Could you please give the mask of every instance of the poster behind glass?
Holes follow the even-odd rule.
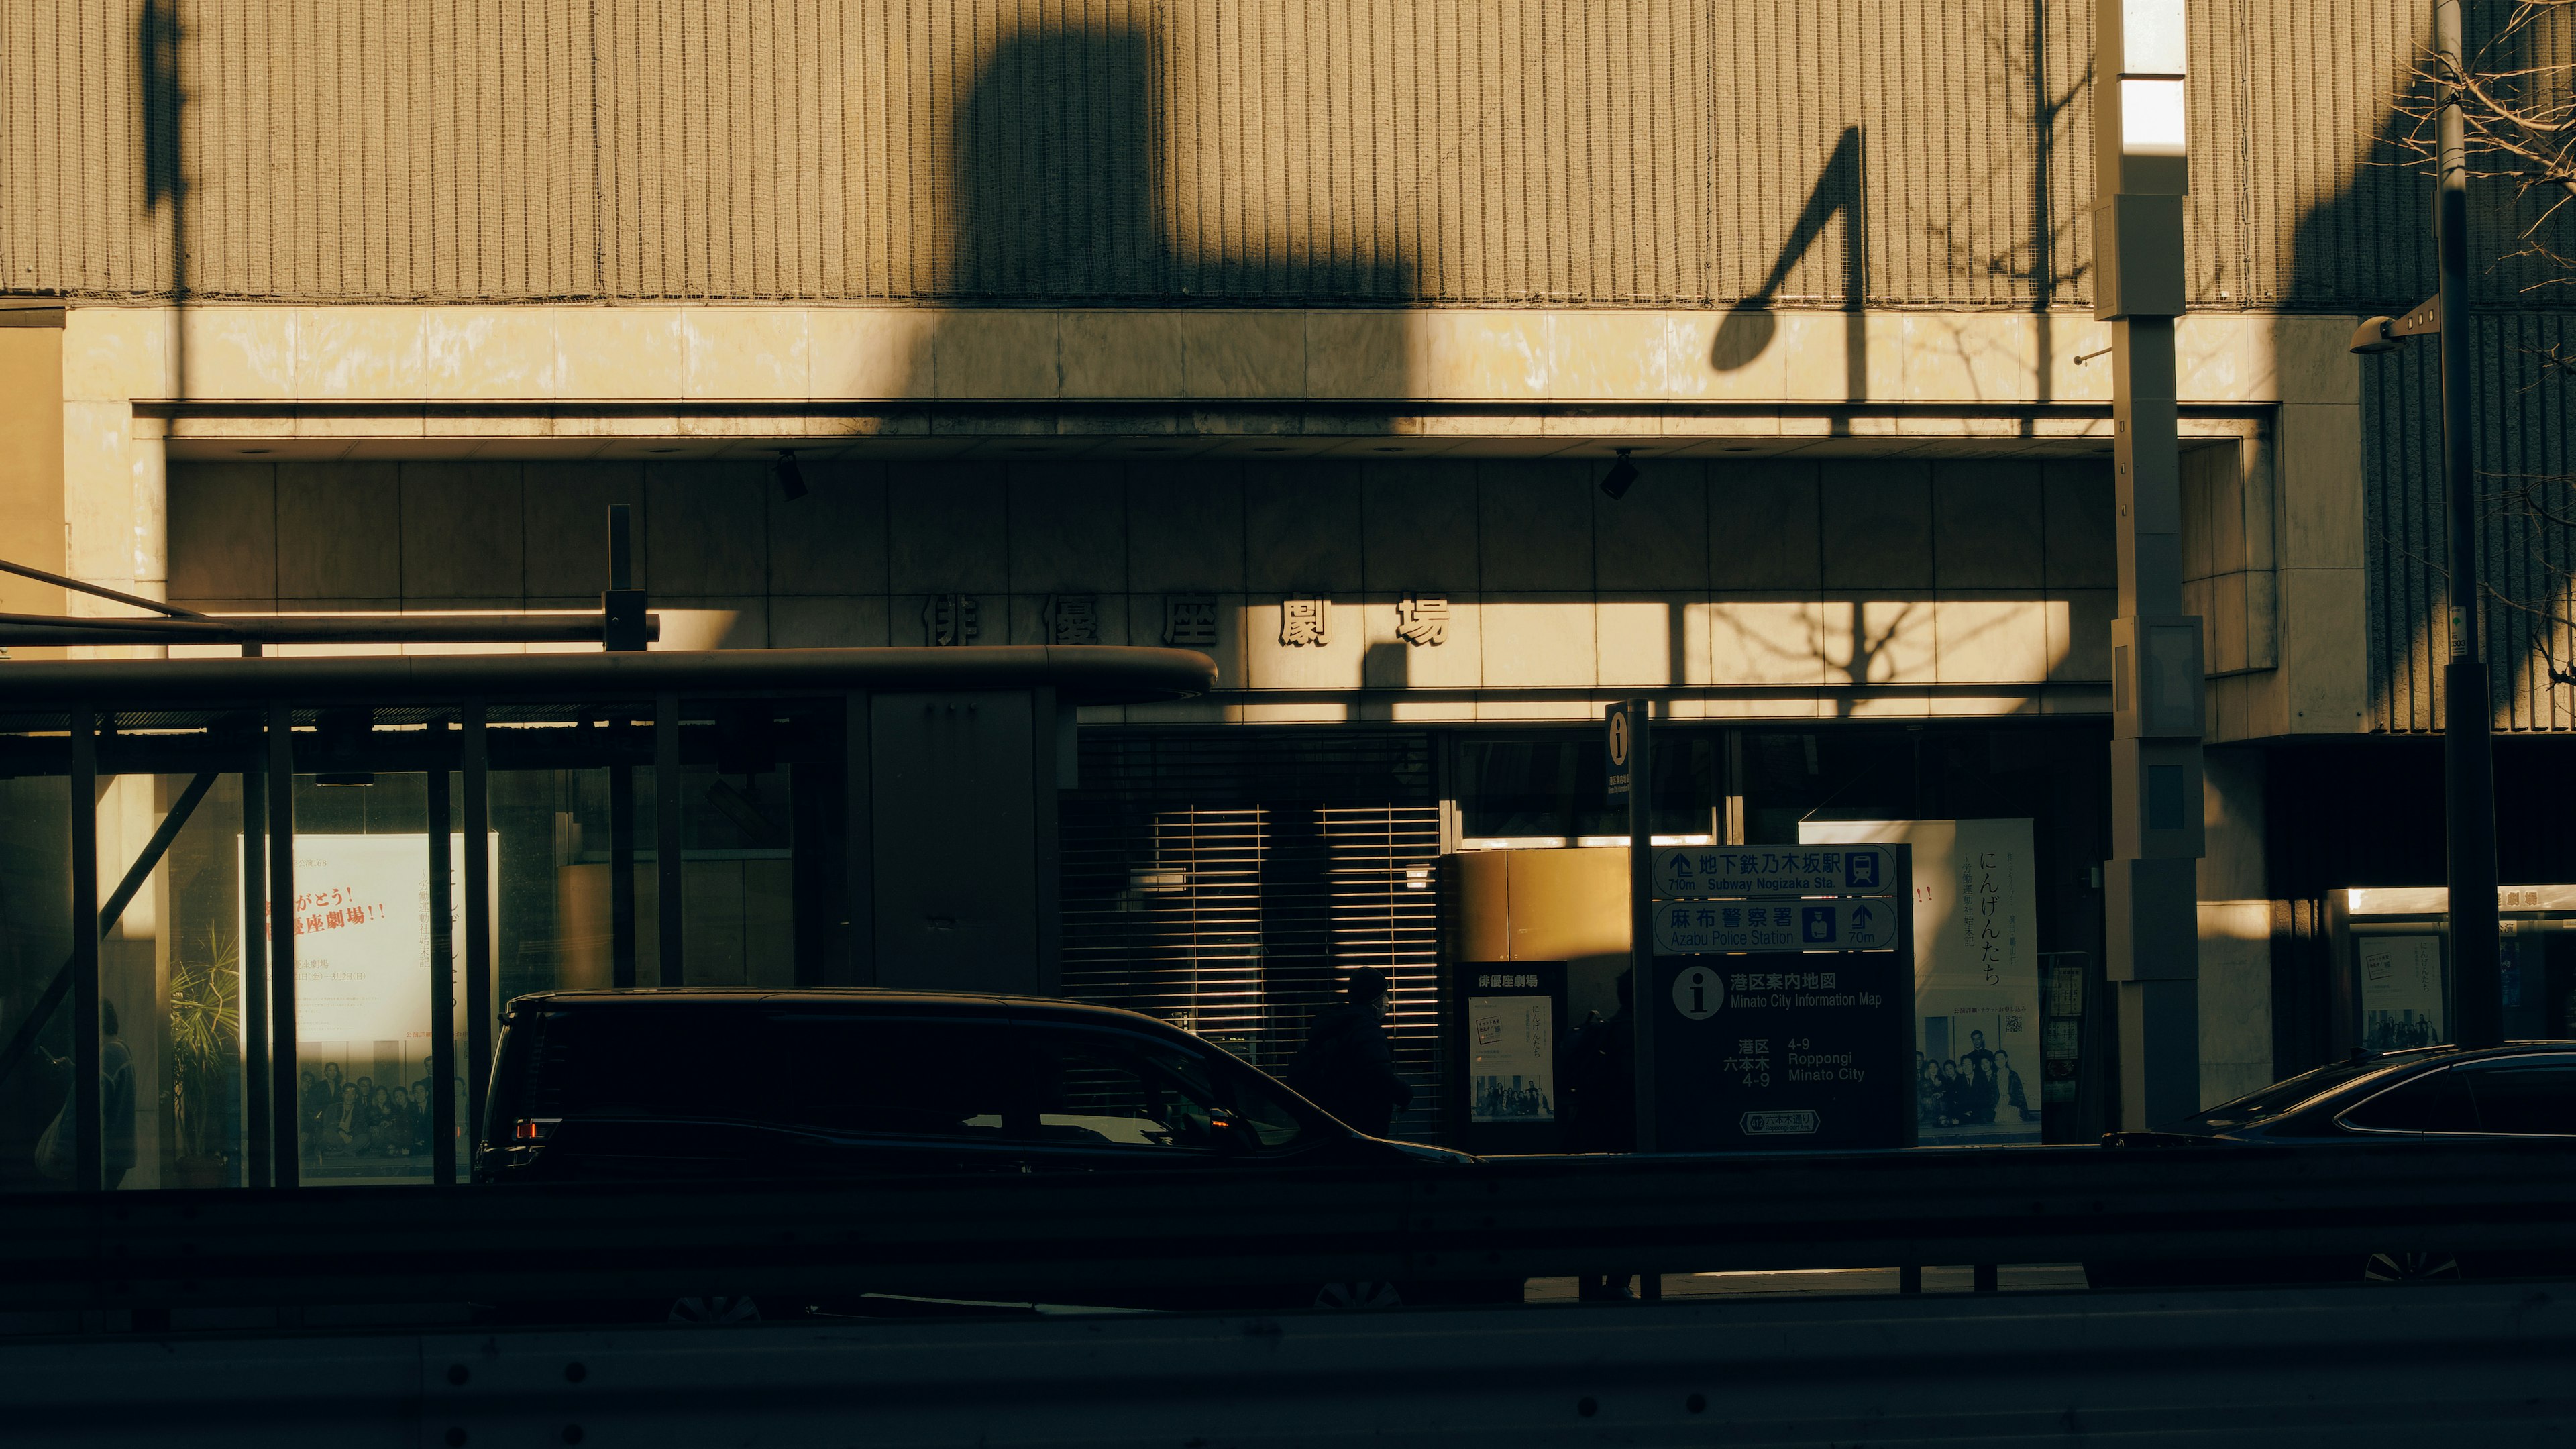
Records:
[[[1470,1067],[1470,1120],[1474,1123],[1513,1122],[1552,1122],[1556,1119],[1555,1034],[1553,1003],[1545,994],[1476,995],[1469,999]]]
[[[1453,963],[1448,974],[1445,1006],[1447,1074],[1452,1090],[1449,1124],[1455,1144],[1477,1153],[1541,1153],[1562,1150],[1569,1105],[1564,1099],[1567,1039],[1564,962]]]
[[[2373,1052],[2434,1045],[2444,1040],[2444,998],[2440,936],[2425,934],[2362,937],[2358,945],[2363,1048]]]
[[[1913,845],[1915,960],[1914,1077],[1917,1141],[1924,1144],[2036,1143],[2042,1141],[2044,1043],[2030,819],[1801,822],[1803,843],[1882,841]]]
[[[428,840],[421,832],[374,834],[299,834],[295,839],[296,1022],[302,1176],[309,1180],[428,1180],[432,1147],[431,1002]],[[450,835],[450,940],[462,944],[464,836]],[[452,993],[462,1010],[462,949],[452,957]],[[487,869],[497,878],[498,836],[488,836]],[[450,1094],[463,1101],[463,1078],[451,1076]]]

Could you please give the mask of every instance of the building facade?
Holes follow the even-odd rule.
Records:
[[[1683,842],[1786,843],[1835,821],[2028,820],[2032,951],[2100,987],[2114,569],[2110,329],[2090,312],[2090,4],[2071,0],[1632,0],[1257,0],[562,0],[501,12],[156,1],[78,8],[0,3],[0,482],[13,560],[215,613],[588,607],[606,582],[605,506],[630,505],[665,648],[1137,643],[1204,649],[1221,673],[1202,700],[1088,711],[1062,820],[1063,989],[1156,1010],[1278,1065],[1342,973],[1393,968],[1408,1068],[1440,1083],[1439,970],[1478,959],[1573,962],[1571,1010],[1607,1014],[1626,940],[1596,723],[1609,700],[1655,701],[1655,832]],[[2209,695],[2200,1054],[2213,1101],[2321,1059],[2345,1040],[2329,895],[2441,879],[2434,670],[2445,652],[2432,354],[2349,355],[2353,324],[2432,292],[2427,184],[2389,161],[2422,6],[2226,0],[2191,8],[2189,314],[2178,321],[2187,605],[2204,620]],[[2507,881],[2576,879],[2547,799],[2568,776],[2564,538],[2501,511],[2488,538]],[[2569,474],[2569,401],[2532,358],[2570,342],[2566,297],[2511,260],[2480,274],[2484,465],[2499,475]],[[563,980],[584,907],[566,877],[537,882],[500,956],[520,988]],[[786,891],[737,886],[744,945],[706,980],[797,981]],[[2069,1138],[2113,1118],[2098,1019],[2048,1117]],[[2564,1035],[2576,963],[2533,953],[2526,1026]],[[10,579],[10,610],[88,613],[115,606]],[[2479,220],[2500,256],[2519,215],[2497,197]]]

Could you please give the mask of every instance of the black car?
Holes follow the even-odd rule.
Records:
[[[2533,1041],[2474,1051],[2438,1046],[2377,1053],[2359,1052],[2154,1131],[2109,1133],[2103,1144],[2112,1149],[2216,1149],[2252,1145],[2329,1150],[2340,1144],[2395,1140],[2476,1142],[2559,1140],[2576,1149],[2576,1041]],[[2444,1254],[2378,1254],[2365,1262],[2165,1263],[2087,1264],[2096,1286],[2353,1278],[2388,1280],[2422,1277],[2568,1271],[2573,1265],[2515,1255],[2511,1260],[2475,1261]]]
[[[865,989],[780,991],[682,990],[550,992],[513,999],[506,1012],[474,1169],[480,1182],[649,1182],[1135,1171],[1295,1172],[1334,1167],[1446,1172],[1474,1166],[1470,1155],[1363,1136],[1232,1054],[1141,1013],[1050,999]],[[1327,1303],[1461,1294],[1339,1283],[1302,1291]],[[1483,1285],[1465,1297],[1518,1296],[1516,1285]]]

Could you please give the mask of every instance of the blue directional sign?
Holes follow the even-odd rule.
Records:
[[[1863,899],[1816,900],[1815,899],[1664,901],[1653,906],[1653,932],[1657,953],[1668,955],[1762,952],[1874,951],[1895,949],[1899,924],[1892,901]]]
[[[1658,899],[1704,899],[1759,896],[1884,895],[1892,892],[1895,873],[1889,846],[1853,845],[1664,847],[1654,851],[1651,880]]]

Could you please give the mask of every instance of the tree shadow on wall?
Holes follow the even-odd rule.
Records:
[[[2561,443],[2569,383],[2543,381],[2536,354],[2575,335],[2564,295],[2530,290],[2542,274],[2517,250],[2540,205],[2518,205],[2505,179],[2472,177],[2468,234],[2470,295],[2482,314],[2459,344],[2472,348],[2473,443],[2479,495],[2479,574],[2487,610],[2484,651],[2495,685],[2499,727],[2545,727],[2576,710],[2576,693],[2557,680],[2576,542],[2565,520],[2564,478],[2576,469]],[[2443,727],[2439,663],[2449,655],[2446,490],[2441,474],[2440,356],[2452,337],[2437,335],[2358,362],[2368,650],[2366,720],[2374,727],[2408,731]],[[2397,315],[2433,294],[2438,285],[2432,225],[2433,180],[2405,143],[2431,99],[2429,84],[2415,73],[2430,27],[2419,13],[2397,52],[2372,57],[2379,119],[2368,151],[2349,179],[2300,213],[2273,287],[2302,311]],[[2473,58],[2513,9],[2509,0],[2470,0],[2463,23]],[[2508,49],[2483,63],[2506,69],[2546,59]]]

